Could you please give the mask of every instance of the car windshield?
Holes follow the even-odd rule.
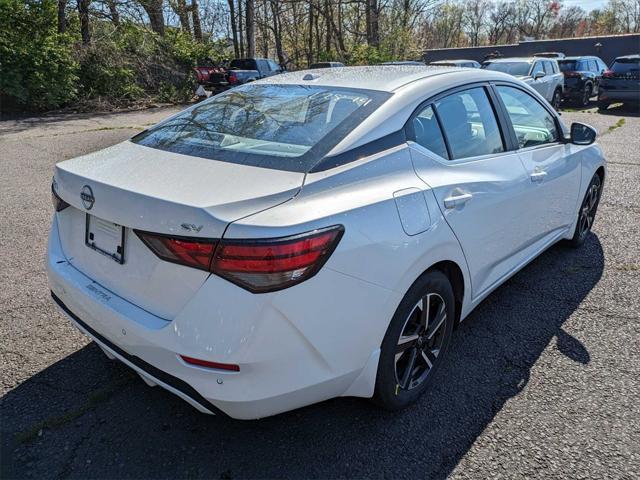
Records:
[[[614,73],[619,74],[635,74],[637,75],[640,71],[640,59],[616,59],[611,69]]]
[[[482,69],[497,71],[509,74],[516,76],[528,76],[530,68],[530,63],[526,62],[487,62],[482,65]]]
[[[305,85],[253,85],[238,87],[216,96],[169,119],[134,137],[132,141],[138,144],[167,151],[205,158],[276,169],[305,172],[315,165],[322,157],[389,97],[389,93],[369,90]]]
[[[560,70],[564,72],[570,71],[574,71],[578,70],[578,62],[575,60],[559,60],[558,63],[560,67]]]

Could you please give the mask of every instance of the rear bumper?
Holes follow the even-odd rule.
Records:
[[[171,322],[155,316],[111,292],[75,268],[63,255],[59,239],[57,223],[54,219],[48,247],[47,270],[53,299],[72,322],[110,355],[117,358],[141,375],[149,384],[156,384],[177,395],[204,413],[222,413],[237,419],[254,419],[272,415],[338,396],[355,396],[370,397],[373,393],[381,339],[399,300],[396,294],[326,268],[309,281],[274,294],[254,295],[213,275]],[[204,368],[186,364],[179,355],[241,366],[239,372]]]
[[[606,101],[613,102],[617,101],[628,102],[640,102],[640,91],[636,90],[625,91],[623,90],[605,90],[601,89],[598,96],[598,101]]]

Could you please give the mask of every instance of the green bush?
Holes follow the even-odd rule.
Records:
[[[122,106],[142,100],[156,100],[164,102],[185,102],[192,98],[195,84],[192,69],[200,59],[209,58],[220,61],[224,47],[222,43],[194,41],[191,36],[173,28],[167,28],[165,36],[161,37],[142,25],[124,21],[117,29],[111,22],[93,19],[92,24],[92,42],[88,45],[81,45],[77,13],[68,12],[67,34],[57,34],[57,0],[0,0],[0,110],[13,108],[39,110],[58,108],[76,102],[90,104],[96,98],[102,106]]]
[[[70,36],[57,33],[56,18],[56,2],[52,0],[0,0],[0,78],[0,111],[10,108],[47,109],[59,107],[72,101],[77,97],[78,64],[72,53],[72,42]]]

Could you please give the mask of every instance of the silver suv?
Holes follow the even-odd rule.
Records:
[[[529,85],[537,91],[558,110],[564,89],[564,76],[560,70],[557,61],[551,58],[532,57],[528,58],[505,58],[493,59],[483,62],[481,68],[489,70],[494,70],[510,74],[518,78]]]

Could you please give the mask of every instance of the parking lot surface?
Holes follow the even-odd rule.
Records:
[[[68,115],[0,122],[0,262],[0,314],[1,476],[5,478],[339,478],[515,478],[519,477],[640,478],[640,118],[616,107],[603,115],[590,111],[563,113],[564,122],[581,121],[597,126],[609,166],[604,193],[592,235],[579,251],[555,245],[486,299],[455,333],[448,360],[436,375],[435,388],[403,412],[382,412],[365,400],[341,398],[259,421],[244,422],[203,415],[161,388],[148,388],[140,378],[118,363],[110,361],[63,317],[51,302],[43,263],[51,215],[50,184],[54,163],[117,143],[176,110],[171,108],[107,115]]]

